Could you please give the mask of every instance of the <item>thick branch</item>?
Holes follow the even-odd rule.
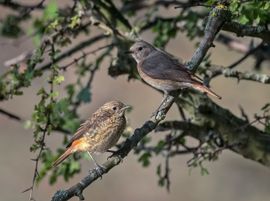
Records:
[[[199,47],[195,52],[192,57],[190,62],[187,62],[187,66],[191,71],[195,72],[201,62],[206,54],[209,48],[213,46],[213,42],[216,35],[219,31],[222,26],[229,15],[229,12],[223,7],[215,7],[209,14],[207,23],[205,28],[204,35],[204,36],[200,43]]]
[[[238,35],[236,36],[247,36],[260,38],[265,42],[270,43],[270,30],[268,30],[267,26],[259,26],[243,25],[236,22],[226,22],[222,28],[223,30],[235,33]]]
[[[246,158],[253,160],[262,164],[270,168],[270,136],[264,133],[255,127],[251,125],[252,123],[245,120],[239,118],[232,113],[228,110],[221,107],[213,102],[208,98],[201,96],[197,95],[192,97],[192,105],[187,99],[177,102],[189,112],[191,116],[196,116],[192,122],[192,124],[179,124],[181,129],[189,130],[193,130],[196,132],[188,132],[191,136],[201,140],[207,137],[207,132],[201,132],[203,127],[216,133],[222,138],[225,143],[229,145],[233,145],[230,149]],[[194,128],[194,124],[196,125]]]

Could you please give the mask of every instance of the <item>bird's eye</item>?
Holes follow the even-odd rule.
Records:
[[[117,110],[117,107],[115,107],[111,108],[115,111]]]
[[[139,47],[138,49],[140,52],[143,48],[144,47]]]

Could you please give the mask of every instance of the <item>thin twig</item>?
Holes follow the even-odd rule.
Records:
[[[215,71],[211,71],[211,75],[206,82],[207,83],[209,83],[210,80],[222,74],[223,74],[224,70],[227,71],[234,68],[244,61],[246,59],[251,55],[255,53],[257,51],[263,46],[263,42],[262,41],[259,45],[254,48],[250,49],[246,54],[241,57],[241,58],[234,62],[230,65],[226,67],[221,67],[218,69],[213,70]]]
[[[77,63],[80,60],[91,54],[93,54],[99,51],[109,47],[112,47],[116,44],[108,44],[110,45],[105,45],[98,48],[97,49],[86,52],[83,52],[83,54],[72,61],[65,65],[60,67],[60,69],[65,70],[70,66],[72,66],[72,65]]]
[[[50,124],[49,116],[50,116],[48,113],[47,118],[48,119],[44,128],[43,131],[39,144],[40,146],[38,154],[36,158],[35,159],[31,159],[35,162],[34,174],[32,180],[32,182],[31,187],[30,187],[25,190],[21,192],[24,193],[28,191],[30,191],[29,197],[29,201],[34,200],[33,195],[34,188],[36,180],[36,179],[39,175],[38,172],[38,168],[41,155],[45,148],[45,139],[48,128]]]
[[[6,116],[7,116],[12,119],[18,121],[23,121],[22,118],[17,115],[7,111],[0,108],[0,113]]]

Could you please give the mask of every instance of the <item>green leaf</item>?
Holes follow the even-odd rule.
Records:
[[[54,76],[53,83],[54,84],[58,84],[58,85],[62,83],[65,79],[63,75],[59,75],[55,77]]]
[[[44,11],[44,15],[43,16],[45,20],[50,20],[56,18],[58,15],[58,9],[57,4],[55,0],[51,0],[47,5]]]
[[[62,124],[63,129],[70,131],[72,133],[74,133],[78,128],[80,124],[79,120],[77,119],[69,119],[65,120],[65,121],[63,125]]]
[[[250,21],[249,20],[246,15],[241,15],[239,19],[239,22],[242,24],[246,24]]]
[[[263,8],[263,9],[268,10],[270,9],[270,2],[266,2]]]
[[[200,164],[201,171],[201,175],[204,176],[209,175],[209,173],[208,169],[204,167],[201,165]]]
[[[157,150],[157,154],[161,152],[162,151],[166,144],[164,140],[160,140],[156,146]]]
[[[152,157],[151,153],[147,152],[144,153],[139,157],[138,161],[142,163],[143,167],[146,167],[150,165],[150,158]]]
[[[23,33],[19,25],[18,21],[19,21],[17,16],[12,15],[8,15],[3,22],[0,23],[0,34],[4,36],[10,37],[14,37],[15,38],[19,36]]]
[[[91,100],[91,95],[90,90],[87,86],[86,88],[83,88],[79,93],[77,96],[77,99],[80,101],[84,102],[84,103],[92,101]]]
[[[50,96],[50,97],[55,98],[59,96],[59,92],[57,91],[55,91],[51,93]]]
[[[72,17],[71,16],[71,21],[69,25],[67,26],[72,29],[76,27],[78,24],[79,26],[81,19],[80,21],[80,16],[76,15]]]

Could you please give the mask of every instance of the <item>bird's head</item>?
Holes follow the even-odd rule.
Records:
[[[155,51],[155,48],[150,44],[142,40],[138,40],[140,41],[136,41],[130,48],[128,52],[129,53],[131,54],[136,61],[138,63],[142,61],[154,51]]]
[[[116,116],[121,117],[125,115],[125,111],[132,106],[126,105],[123,103],[119,101],[111,101],[106,103],[101,107],[103,111],[105,111],[110,114],[114,116]]]

